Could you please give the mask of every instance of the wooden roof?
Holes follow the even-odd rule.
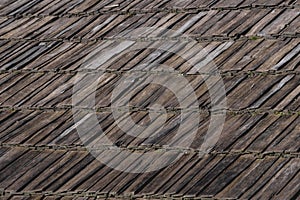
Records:
[[[1,199],[70,199],[121,198],[184,198],[231,199],[300,199],[300,55],[300,2],[296,0],[227,0],[223,1],[201,0],[130,0],[1,0],[0,5],[0,189]],[[147,108],[150,101],[166,106],[167,120],[160,136],[151,139],[149,145],[141,145],[145,140],[128,135],[117,126],[110,107],[112,92],[118,81],[130,71],[135,69],[139,74],[162,73],[137,69],[136,65],[152,59],[175,69],[192,85],[199,103],[199,108],[189,108],[196,111],[201,110],[201,118],[195,139],[189,149],[168,148],[167,143],[174,135],[174,125],[180,121],[180,113],[188,108],[182,108],[172,93],[155,86],[143,86],[131,99],[132,106],[129,111],[136,123],[149,123],[148,112],[156,112]],[[82,69],[81,65],[86,56],[101,46],[105,51],[107,41],[114,43],[128,39],[119,35],[122,31],[151,26],[171,29],[187,35],[206,49],[212,57],[225,85],[227,101],[226,118],[220,138],[212,150],[202,157],[198,156],[211,116],[217,114],[211,111],[211,99],[201,73],[196,72],[181,58],[169,52],[160,52],[144,49],[128,53],[117,61],[93,70]],[[73,118],[72,93],[77,74],[103,72],[102,78],[98,85],[95,103],[99,123],[112,142],[124,150],[144,153],[148,151],[159,152],[175,151],[183,154],[179,160],[164,168],[149,173],[129,173],[115,170],[100,162],[91,155],[79,136]],[[177,41],[186,39],[179,35],[171,38],[139,36],[130,39],[136,41]],[[87,133],[98,132],[93,123],[86,128]],[[87,109],[78,110],[79,114],[90,113]],[[126,158],[121,160],[117,157],[110,157],[126,163]],[[99,149],[103,154],[108,146]],[[187,41],[185,48],[192,49]]]

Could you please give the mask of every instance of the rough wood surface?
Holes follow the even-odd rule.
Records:
[[[161,199],[195,198],[212,199],[300,199],[300,193],[300,85],[300,31],[300,3],[294,0],[227,0],[223,1],[201,0],[163,0],[159,1],[139,0],[42,0],[0,0],[0,199],[144,199],[148,198]],[[143,169],[132,156],[122,157],[121,153],[107,153],[107,149],[117,146],[124,151],[143,154],[153,152],[163,158],[170,151],[183,155],[180,159],[164,168],[149,173],[129,173],[116,170],[98,161],[89,151],[88,145],[94,145],[94,151],[119,164],[129,164],[130,168]],[[95,105],[87,108],[77,107],[72,102],[73,89],[78,77],[94,76],[101,74],[96,86]],[[155,77],[163,83],[185,90],[174,79],[182,76],[188,82],[195,93],[186,94],[185,98],[197,98],[198,106],[182,106],[173,92],[156,84],[143,84],[145,77]],[[194,119],[181,119],[182,112],[191,115],[198,111],[201,118],[199,124],[191,128],[197,130],[193,141],[189,148],[175,147],[170,143],[179,130],[178,124],[191,125]],[[211,150],[203,152],[201,148],[212,117],[225,113],[226,118],[219,140]],[[219,76],[223,79],[228,105],[220,110],[212,110],[212,100],[206,82],[208,78],[217,82]],[[147,138],[135,137],[126,133],[133,128],[130,123],[120,127],[117,120],[124,121],[124,117],[130,117],[135,123],[148,126],[148,131],[160,128],[160,116],[167,119],[159,134]],[[118,99],[113,96],[114,90],[124,79],[127,87],[122,96],[127,97],[132,93],[129,110],[121,103],[112,108],[112,103]],[[171,35],[157,29],[155,35],[142,31],[130,36],[119,33],[142,27],[169,28],[177,32]],[[85,119],[85,136],[88,140],[84,143],[78,134],[74,120],[75,114]],[[95,65],[92,69],[86,68],[86,60],[100,56],[104,61]],[[82,95],[91,95],[89,90],[92,86],[88,78],[83,80]],[[199,72],[183,58],[177,55],[184,55],[204,68]],[[102,137],[100,133],[104,133],[114,145],[98,144]],[[148,47],[128,52],[124,50],[132,44]],[[154,66],[140,67],[153,62],[158,63],[164,67],[158,71]],[[89,121],[92,112],[96,115],[100,126]],[[185,139],[191,129],[181,129],[181,139]],[[117,51],[105,57],[100,53],[107,52],[113,48]],[[184,36],[188,36],[203,50],[197,51],[197,46]],[[149,160],[149,164],[160,167],[156,160]],[[122,114],[118,119],[113,115],[116,110]],[[213,71],[212,62],[207,57],[211,58],[216,67]],[[153,108],[154,103],[164,107]],[[151,120],[151,116],[157,116],[156,120]]]

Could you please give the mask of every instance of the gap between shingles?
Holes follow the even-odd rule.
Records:
[[[215,42],[213,41],[219,42],[236,41],[257,40],[261,39],[270,40],[282,40],[290,38],[300,38],[300,33],[292,33],[290,34],[275,34],[260,36],[262,35],[251,35],[247,36],[243,35],[224,36],[220,35],[204,36],[195,36],[197,35],[186,37],[140,37],[136,38],[130,37],[100,37],[91,39],[87,39],[78,37],[70,38],[45,38],[41,39],[27,38],[15,38],[11,37],[7,38],[0,37],[0,41],[24,42],[39,42],[43,43],[48,42],[61,42],[78,43],[82,43],[86,44],[91,43],[95,43],[103,41],[129,41],[144,42],[167,41],[196,41],[200,43],[203,42]]]
[[[44,111],[49,112],[69,111],[73,110],[74,111],[80,111],[88,113],[94,112],[95,113],[110,113],[115,110],[115,111],[127,113],[132,112],[163,113],[175,114],[188,113],[196,112],[202,115],[223,115],[225,114],[230,116],[241,115],[249,115],[253,116],[269,114],[269,115],[282,116],[291,116],[295,115],[300,116],[300,110],[282,110],[268,109],[256,108],[234,109],[224,109],[212,110],[208,108],[193,107],[189,108],[174,107],[170,107],[162,109],[157,109],[145,108],[132,106],[126,107],[128,106],[118,107],[96,107],[92,108],[78,107],[71,105],[65,105],[63,106],[54,106],[50,107],[40,106],[0,106],[0,112],[4,112],[27,111]]]
[[[197,200],[201,199],[210,200],[232,200],[232,198],[227,198],[205,197],[207,196],[199,197],[194,197],[190,195],[168,194],[134,194],[132,193],[120,194],[103,192],[89,191],[84,190],[80,191],[79,190],[73,191],[59,191],[55,192],[51,191],[34,191],[36,190],[28,191],[17,191],[1,189],[0,187],[0,197],[21,196],[29,197],[33,197],[37,196],[63,198],[61,197],[71,198],[84,197],[88,198],[107,199],[113,198],[114,199],[126,199],[130,200],[141,199],[159,199],[178,200],[179,198],[183,200],[185,199],[190,200],[198,199]]]
[[[184,76],[199,76],[203,75],[208,76],[220,76],[224,77],[247,76],[251,77],[258,76],[271,76],[300,75],[300,71],[292,70],[268,70],[264,71],[252,70],[229,70],[206,72],[208,73],[202,72],[195,73],[183,72],[185,73],[167,71],[157,70],[151,70],[153,71],[145,70],[125,70],[103,69],[90,69],[72,70],[50,69],[44,69],[46,70],[41,69],[35,70],[37,69],[13,69],[1,70],[0,68],[0,74],[18,74],[22,73],[29,74],[62,74],[73,75],[82,73],[85,74],[94,74],[103,73],[119,75],[128,74],[134,74],[138,73],[143,74],[173,75]]]
[[[203,7],[181,8],[160,8],[142,9],[138,9],[122,10],[118,9],[114,10],[107,10],[103,8],[101,9],[84,12],[80,12],[56,14],[40,14],[28,13],[22,14],[18,13],[13,15],[5,14],[0,16],[2,18],[17,18],[15,19],[24,18],[40,18],[49,17],[66,18],[81,17],[85,17],[105,15],[134,15],[141,14],[170,13],[185,13],[190,14],[209,11],[216,10],[232,11],[237,10],[245,10],[262,9],[260,10],[269,9],[295,9],[300,7],[299,5],[247,5],[234,7],[229,6],[225,7]]]
[[[270,157],[293,158],[300,158],[300,152],[288,151],[275,151],[269,152],[249,151],[245,150],[237,151],[209,151],[205,152],[198,149],[188,148],[170,147],[166,146],[142,145],[140,146],[128,146],[118,147],[117,151],[121,150],[128,151],[144,153],[153,151],[158,153],[171,152],[169,151],[185,154],[194,154],[209,155],[232,156],[238,155],[239,156],[244,156],[248,155],[256,158],[261,159],[265,158],[266,156]],[[31,145],[27,144],[5,143],[0,143],[0,147],[7,148],[19,148],[38,151],[52,150],[53,151],[67,151],[84,152],[97,151],[116,150],[116,146],[112,145],[103,145],[96,147],[92,148],[90,147],[88,148],[83,145]]]

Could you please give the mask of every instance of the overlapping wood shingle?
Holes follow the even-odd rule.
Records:
[[[300,45],[300,2],[296,0],[227,0],[223,1],[205,0],[163,0],[159,1],[139,0],[1,0],[0,5],[0,193],[0,199],[61,199],[132,198],[137,199],[154,198],[255,199],[300,199]],[[171,150],[181,156],[179,160],[163,168],[154,160],[148,160],[151,165],[159,167],[156,171],[141,173],[124,172],[111,168],[94,157],[86,146],[97,142],[100,133],[105,134],[113,144],[98,144],[95,151],[111,162],[127,163],[130,169],[144,170],[139,164],[139,160],[117,154],[107,154],[107,149],[117,146],[124,151],[141,153],[154,152],[160,153],[162,157]],[[165,77],[173,74],[172,70],[160,71],[150,67],[140,69],[141,65],[154,62],[176,70],[176,76],[184,77],[192,87],[195,97],[199,107],[183,107],[171,90],[155,85],[142,85],[145,76],[161,77],[162,81],[171,85],[175,83]],[[101,73],[101,78],[96,88],[95,105],[92,109],[78,108],[74,111],[73,98],[77,75],[85,76]],[[116,56],[117,61],[109,62],[92,69],[83,68],[86,57],[96,51],[106,52],[127,40],[141,43],[149,48],[139,49]],[[158,134],[149,138],[135,137],[125,132],[132,128],[130,124],[120,129],[116,121],[122,122],[123,118],[114,118],[113,109],[130,117],[138,124],[156,128],[159,124],[158,120],[152,120],[148,115],[165,116],[166,122]],[[201,157],[199,149],[205,139],[211,117],[225,112],[225,121],[220,137],[212,149]],[[226,109],[214,111],[212,98],[204,77],[213,77],[218,74],[224,83],[227,101]],[[179,130],[178,124],[185,124],[191,129],[196,129],[196,135],[189,148],[172,147],[169,143]],[[133,92],[128,110],[121,106],[112,108],[114,90],[124,78],[131,78],[132,82],[128,81],[125,95]],[[119,33],[142,27],[157,27],[161,30],[171,29],[179,33],[166,38],[161,32],[157,37],[150,37],[145,33],[128,37]],[[181,53],[205,65],[207,55],[212,58],[217,71],[202,72],[196,71],[182,58]],[[92,137],[83,142],[77,130],[74,115],[87,119],[83,133]],[[183,112],[200,112],[200,122],[194,127],[188,126],[191,122],[180,117]],[[195,52],[195,45],[182,35],[186,35],[206,50],[206,54]],[[99,124],[88,123],[90,114],[94,112]],[[153,103],[162,105],[165,109],[149,109]],[[154,48],[160,45],[172,51],[165,51]],[[182,129],[181,135],[188,135],[190,129]],[[88,91],[90,86],[87,82],[82,89]]]

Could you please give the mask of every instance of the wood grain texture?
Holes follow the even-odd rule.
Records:
[[[217,1],[207,0],[163,0],[159,1],[139,0],[96,0],[12,0],[1,0],[0,8],[0,199],[145,199],[149,198],[164,199],[193,198],[214,199],[299,199],[300,157],[299,147],[300,121],[300,45],[299,30],[300,6],[299,1],[234,0]],[[177,161],[159,170],[145,173],[129,173],[116,170],[97,160],[91,153],[87,145],[93,146],[93,150],[107,159],[120,165],[127,164],[130,168],[143,170],[143,166],[139,165],[140,159],[113,153],[107,149],[118,147],[123,151],[139,153],[142,157],[149,151],[164,158],[170,150],[182,155]],[[210,151],[203,152],[201,148],[212,118],[225,112],[225,122],[219,139]],[[227,100],[227,106],[220,110],[213,110],[212,99],[216,97],[208,92],[207,80],[212,80],[216,86],[219,78],[223,81]],[[78,107],[72,103],[73,90],[78,77],[82,77],[81,96],[91,97],[90,88],[95,85],[95,106],[86,108]],[[187,88],[180,85],[179,77],[184,78],[194,91],[185,95],[186,99],[196,98],[195,102],[183,107],[174,93],[169,89],[157,84],[143,84],[152,78],[183,92]],[[126,118],[132,119],[134,123],[147,127],[147,131],[160,130],[158,134],[146,138],[133,136],[128,133],[131,129],[143,136],[136,128],[126,122]],[[195,138],[187,148],[177,147],[172,139],[178,134],[184,142],[192,129],[196,130]],[[154,35],[141,30],[129,37],[121,32],[142,27],[158,27]],[[85,144],[79,136],[77,128],[79,124],[74,118],[75,113],[83,121]],[[126,86],[126,90],[115,98],[114,92],[121,82]],[[130,99],[128,111],[125,103],[113,104],[122,97]],[[191,126],[196,119],[190,118],[195,112],[199,112],[200,120],[198,124]],[[149,165],[159,168],[160,162],[148,159]],[[101,74],[98,83],[91,83],[89,78]],[[113,144],[101,143],[104,134]],[[157,63],[164,67],[158,70],[148,63]],[[171,35],[161,29],[171,29],[177,31]],[[89,61],[95,61],[92,69],[85,66]],[[126,52],[127,47],[132,45],[138,49]],[[98,119],[98,125],[92,122],[91,115]],[[165,117],[166,121],[161,127],[160,117]],[[118,111],[122,114],[116,118],[113,111]],[[185,129],[179,129],[179,125],[184,125]],[[195,65],[203,67],[198,71]],[[155,104],[163,105],[156,109]],[[120,122],[125,122],[121,128]],[[104,53],[111,52],[111,56]]]

